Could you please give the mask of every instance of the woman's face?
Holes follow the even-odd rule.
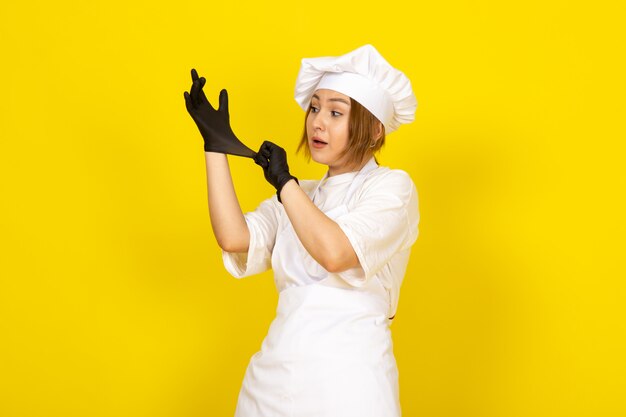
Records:
[[[348,146],[349,130],[350,97],[330,89],[318,89],[314,94],[311,101],[311,109],[306,121],[308,144],[313,161],[329,166],[329,177],[343,172],[348,172],[345,163],[348,155],[340,160],[338,155]]]

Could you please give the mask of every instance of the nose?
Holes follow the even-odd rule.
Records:
[[[309,115],[313,117],[312,123],[314,130],[324,130],[326,125],[326,121],[321,112],[319,113],[312,113]]]

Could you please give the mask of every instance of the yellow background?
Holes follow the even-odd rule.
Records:
[[[411,79],[419,103],[415,122],[392,134],[379,158],[382,164],[409,171],[419,191],[421,222],[392,330],[398,364],[404,416],[495,417],[626,416],[624,280],[625,147],[624,8],[622,2],[528,1],[515,3],[481,0],[444,2],[238,2],[231,7],[210,2],[98,1],[3,2],[0,6],[0,338],[0,416],[38,416],[193,417],[233,415],[240,384],[250,356],[258,350],[275,312],[277,297],[271,272],[237,281],[226,273],[209,222],[202,140],[184,105],[183,92],[190,89],[192,66],[207,78],[206,95],[216,103],[220,88],[229,89],[233,130],[253,149],[268,138],[286,147],[292,172],[300,178],[320,178],[324,169],[294,152],[303,127],[303,113],[292,97],[301,58],[342,54],[369,42]],[[274,191],[250,159],[229,157],[242,209],[251,210]]]

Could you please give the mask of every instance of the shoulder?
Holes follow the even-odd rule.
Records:
[[[415,185],[411,177],[406,171],[399,169],[394,169],[384,166],[380,166],[371,172],[365,181],[361,190],[363,196],[380,194],[385,195],[393,195],[404,201],[410,200],[413,194],[417,194]]]
[[[362,188],[358,194],[357,199],[353,204],[365,207],[376,207],[377,211],[393,212],[404,215],[408,221],[408,228],[413,231],[417,228],[420,216],[419,211],[419,202],[417,189],[410,175],[404,170],[396,169],[380,166],[369,175]]]

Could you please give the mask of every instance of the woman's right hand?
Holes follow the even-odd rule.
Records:
[[[256,153],[243,144],[235,135],[231,128],[229,120],[228,99],[228,95],[225,89],[221,89],[219,100],[219,106],[217,110],[211,105],[202,89],[206,82],[205,77],[199,77],[196,69],[191,69],[192,85],[189,93],[185,91],[184,96],[187,110],[196,124],[204,140],[204,148],[205,152],[214,152],[254,158]]]

